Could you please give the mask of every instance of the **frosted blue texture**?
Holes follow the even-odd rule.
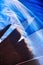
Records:
[[[4,29],[8,25],[10,24],[12,25],[12,24],[15,24],[16,23],[17,26],[19,24],[20,26],[22,27],[22,25],[24,30],[27,34],[28,36],[41,29],[43,29],[43,20],[42,19],[43,19],[43,17],[40,17],[40,15],[43,16],[42,13],[43,13],[42,9],[43,10],[42,6],[43,7],[43,5],[42,2],[39,1],[39,2],[36,0],[33,1],[33,0],[30,1],[27,0],[24,1],[22,0],[22,1],[20,0],[22,3],[19,2],[19,1],[11,1],[11,0],[9,0],[9,3],[8,0],[0,0],[0,30]],[[31,3],[31,6],[30,3]],[[24,3],[22,4],[22,3]],[[21,6],[19,7],[19,6]],[[30,23],[30,22],[32,22]],[[26,2],[26,3],[25,3]],[[32,4],[33,3],[33,4]],[[25,6],[24,5],[25,5]],[[28,5],[29,5],[29,6]],[[33,7],[34,6],[34,7]],[[20,25],[21,24],[21,25]]]
[[[14,24],[19,25],[22,28],[23,28],[22,31],[25,31],[26,32],[26,34],[23,33],[25,37],[26,36],[28,38],[29,42],[28,43],[30,43],[33,48],[33,52],[36,56],[43,56],[43,1],[42,0],[19,0],[18,2],[17,0],[14,1],[13,0],[0,0],[0,31],[5,28],[7,25],[11,24],[12,27]],[[3,34],[3,36],[0,38],[4,40],[7,36],[10,35],[11,32],[15,29],[13,27],[12,28],[11,27],[5,32],[5,34]],[[41,64],[41,61],[40,61],[40,64]],[[42,65],[43,65],[43,62],[42,62]],[[20,1],[20,2],[19,2]],[[43,59],[42,59],[43,60]]]

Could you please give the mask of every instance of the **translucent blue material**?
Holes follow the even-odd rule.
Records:
[[[43,21],[43,13],[42,15],[43,11],[43,0],[18,0],[23,4],[35,14],[39,19]]]
[[[6,34],[3,34],[3,35],[0,39],[4,39],[3,40],[9,35],[10,35],[10,34],[14,29],[12,26],[14,25],[14,24],[18,25],[22,28],[24,28],[21,30],[26,32],[27,33],[23,35],[26,36],[28,38],[29,42],[27,43],[30,43],[33,49],[33,53],[37,56],[43,56],[43,1],[41,0],[17,0],[19,1],[15,0],[14,1],[12,0],[0,0],[0,31],[6,27],[7,25],[11,24],[11,26],[9,29],[4,33]],[[11,27],[13,28],[12,30]],[[8,35],[8,33],[9,33],[9,34]],[[41,61],[40,60],[40,62],[41,62]]]

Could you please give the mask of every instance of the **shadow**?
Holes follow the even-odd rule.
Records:
[[[25,43],[24,39],[19,42],[16,42],[20,39],[21,35],[16,29],[3,41],[0,45],[0,65],[14,65],[24,61],[32,59],[34,56],[32,53],[32,51],[31,53],[27,47],[26,43]],[[38,65],[38,64],[35,60],[35,63],[33,60],[33,62],[29,63],[31,62],[24,63],[26,64],[20,64],[23,65]],[[10,26],[6,27],[4,30],[0,31],[3,33],[0,33],[0,36],[2,36],[2,35],[9,27]],[[31,64],[34,62],[35,64]]]

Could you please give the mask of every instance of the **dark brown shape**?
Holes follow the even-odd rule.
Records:
[[[24,39],[19,42],[17,42],[20,38],[21,36],[19,32],[15,29],[4,41],[0,44],[0,65],[14,65],[24,61],[29,60],[33,58],[33,56],[32,51],[31,53],[27,47],[26,43],[25,43]],[[2,36],[4,30],[4,32],[9,28],[6,27],[3,31],[0,32],[0,37]],[[25,65],[29,65],[29,63],[27,64],[23,64]],[[8,25],[8,27],[9,27],[9,26]],[[30,65],[31,65],[31,64],[30,63]],[[2,32],[2,34],[1,33]]]

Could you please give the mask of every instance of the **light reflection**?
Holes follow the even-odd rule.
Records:
[[[26,64],[33,65],[31,64],[35,65],[33,64],[38,65],[43,65],[43,56],[40,56],[35,58],[22,62],[15,65],[28,65]],[[41,61],[41,62],[40,63],[40,61]]]
[[[30,51],[32,51],[37,56],[43,55],[43,53],[42,52],[43,50],[42,49],[43,49],[43,44],[42,43],[43,43],[43,37],[42,34],[40,32],[38,32],[39,29],[43,28],[43,22],[36,15],[34,15],[34,13],[32,13],[32,11],[27,8],[22,4],[19,1],[16,0],[16,1],[14,0],[14,4],[13,1],[9,0],[9,2],[6,0],[7,6],[5,7],[5,9],[3,9],[2,13],[5,13],[3,15],[2,14],[0,14],[3,19],[3,20],[1,19],[1,21],[5,22],[6,21],[7,23],[4,25],[4,23],[1,22],[0,23],[2,23],[2,25],[4,25],[4,26],[2,26],[4,28],[5,25],[7,25],[7,24],[11,24],[11,27],[9,28],[10,29],[5,32],[5,34],[2,37],[1,36],[0,43],[9,35],[10,35],[10,33],[16,28],[21,33],[21,37],[18,42],[25,38],[25,41],[27,43],[27,46],[30,49]],[[9,4],[13,4],[11,5],[12,6],[12,5],[15,5],[16,6],[14,9],[13,8],[10,8],[10,5]],[[30,15],[30,12],[33,16]],[[19,25],[21,26],[18,28]],[[8,9],[6,7],[9,7]],[[7,18],[7,17],[10,17],[10,18]],[[35,58],[38,59],[38,57]],[[8,23],[10,21],[10,23]],[[14,26],[13,24],[15,24]],[[36,33],[34,34],[34,32]],[[4,8],[4,7],[1,7]],[[17,10],[16,7],[17,7]],[[17,11],[18,8],[18,11]],[[2,21],[5,20],[5,21]],[[28,34],[29,34],[29,37]],[[27,37],[28,37],[28,40]],[[15,10],[13,11],[13,10]],[[19,10],[21,10],[19,11]],[[6,14],[8,14],[6,15]],[[7,16],[7,15],[9,15]],[[38,19],[36,20],[36,19]],[[23,23],[23,22],[25,22]],[[16,25],[18,25],[16,26]],[[28,25],[30,25],[28,26]],[[0,27],[0,28],[2,28]],[[26,29],[28,29],[26,30]],[[36,31],[38,31],[36,32]],[[6,34],[8,34],[6,35]],[[30,35],[30,34],[32,34]],[[11,2],[12,2],[12,3]],[[25,14],[25,15],[24,15]],[[7,21],[6,20],[7,20]],[[25,21],[24,21],[25,20]],[[13,22],[12,21],[13,21]],[[27,26],[26,25],[27,25]],[[26,37],[26,38],[25,37]],[[26,39],[27,39],[27,40]]]

